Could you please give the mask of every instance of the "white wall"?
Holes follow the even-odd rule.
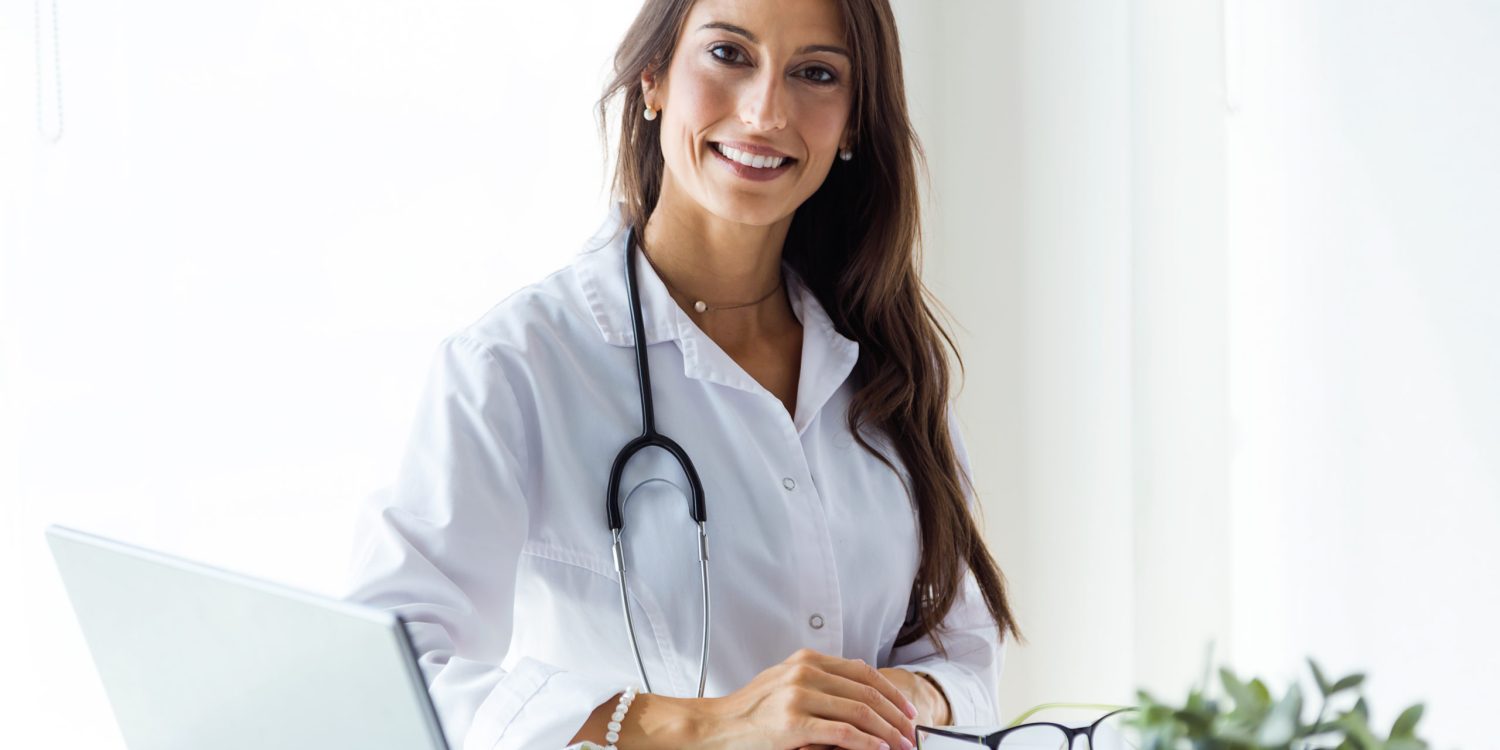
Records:
[[[1408,702],[1427,700],[1432,733],[1446,746],[1485,747],[1493,745],[1493,676],[1500,672],[1492,625],[1500,614],[1500,549],[1500,315],[1500,211],[1500,47],[1500,4],[1479,2],[1365,3],[1240,3],[1230,135],[1231,398],[1238,448],[1234,471],[1235,647],[1241,660],[1290,675],[1300,654],[1312,653],[1343,669],[1369,668],[1376,713],[1387,721]]]
[[[940,72],[921,92],[941,114],[924,131],[934,154],[933,234],[928,264],[932,285],[956,317],[970,374],[959,405],[978,470],[992,548],[1008,575],[1028,644],[1010,653],[1000,699],[1007,715],[1048,700],[1127,701],[1137,685],[1177,690],[1198,676],[1209,640],[1228,641],[1229,581],[1223,174],[1224,157],[1220,15],[1213,3],[975,2],[941,4],[936,25],[918,38]]]
[[[931,284],[954,316],[969,373],[960,405],[993,550],[1008,576],[1028,647],[1009,651],[1001,699],[1006,716],[1047,698],[1115,698],[1133,685],[1134,591],[1132,581],[1130,367],[1130,142],[1128,15],[1124,7],[1072,0],[1046,3],[975,2],[942,3],[925,48],[936,60],[929,96],[937,113],[923,135],[933,154],[933,230],[928,249]]]
[[[987,2],[944,2],[915,41],[933,60],[917,99],[932,102],[924,132],[935,153],[930,281],[958,318],[971,373],[960,406],[986,501],[991,544],[1007,573],[1031,643],[1011,653],[1000,695],[1006,715],[1045,700],[1129,700],[1136,684],[1176,698],[1198,677],[1210,639],[1220,660],[1285,685],[1310,653],[1335,671],[1369,669],[1376,720],[1388,723],[1407,702],[1428,700],[1427,734],[1445,745],[1483,746],[1490,734],[1484,707],[1497,656],[1482,635],[1499,612],[1494,537],[1500,525],[1500,337],[1496,237],[1500,180],[1500,108],[1487,92],[1500,89],[1500,6],[1482,3],[1199,3],[1186,0]]]

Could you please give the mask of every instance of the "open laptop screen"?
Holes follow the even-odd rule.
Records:
[[[214,748],[218,750],[342,747],[443,750],[447,747],[403,625],[395,614],[274,584],[60,526],[50,526],[46,536],[125,741],[132,750],[160,748]]]

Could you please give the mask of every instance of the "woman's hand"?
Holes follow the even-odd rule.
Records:
[[[925,678],[913,672],[903,669],[887,667],[878,670],[915,704],[918,710],[915,722],[928,726],[943,726],[951,723],[951,709],[946,697],[939,688]]]
[[[951,723],[951,711],[946,698],[940,690],[921,676],[907,670],[888,667],[877,670],[893,683],[917,708],[917,715],[913,722],[930,726],[941,726]],[[834,746],[826,745],[808,745],[798,750],[835,750]]]
[[[908,750],[915,746],[915,708],[885,673],[863,662],[826,655],[809,649],[801,649],[784,661],[761,672],[743,688],[720,698],[709,699],[704,708],[710,719],[694,748],[753,748],[764,750],[822,746],[858,750]]]

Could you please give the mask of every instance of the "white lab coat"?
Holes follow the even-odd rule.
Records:
[[[370,498],[358,522],[348,598],[403,614],[442,723],[454,748],[562,748],[599,704],[639,680],[622,615],[604,507],[608,471],[621,445],[640,433],[641,418],[624,276],[624,239],[618,204],[571,265],[513,294],[438,346],[395,484]],[[637,263],[659,431],[682,444],[696,464],[706,495],[713,605],[706,696],[729,694],[800,648],[926,672],[944,688],[956,724],[994,723],[1004,647],[971,574],[949,621],[949,660],[939,659],[927,639],[894,649],[918,563],[916,515],[901,478],[854,442],[845,421],[858,345],[838,333],[816,299],[788,268],[789,300],[805,331],[794,417],[690,320],[639,253]],[[701,635],[701,601],[695,525],[688,515],[684,477],[669,456],[648,449],[632,461],[622,483],[632,614],[648,676],[656,693],[696,696]],[[963,471],[969,464],[954,430]]]

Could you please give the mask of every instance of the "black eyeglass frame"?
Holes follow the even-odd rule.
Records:
[[[1108,712],[1087,726],[1071,727],[1053,722],[1030,722],[1016,725],[979,737],[934,727],[921,727],[919,731],[934,735],[967,741],[982,745],[992,750],[999,750],[1004,737],[1020,730],[1038,726],[1050,726],[1061,730],[1067,737],[1069,750],[1078,734],[1085,735],[1088,740],[1090,750],[1094,750],[1094,732],[1104,721],[1122,713],[1135,711],[1135,707],[1123,707]]]

